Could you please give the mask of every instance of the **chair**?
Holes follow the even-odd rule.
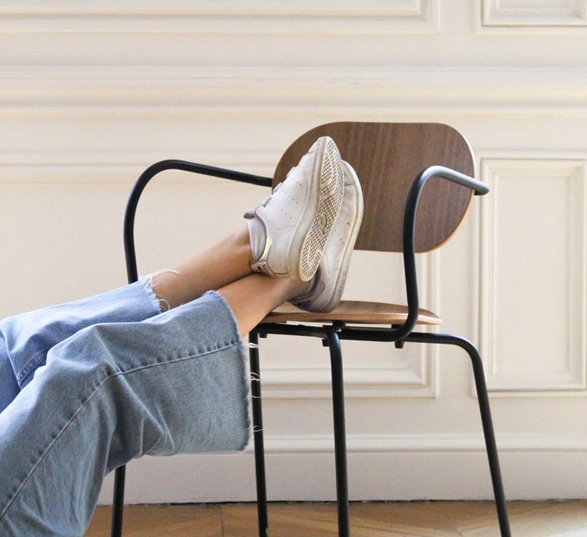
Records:
[[[323,125],[306,132],[287,149],[277,166],[273,180],[266,178],[179,161],[163,161],[146,170],[137,182],[129,200],[125,222],[125,241],[129,282],[137,279],[133,234],[134,217],[141,192],[152,177],[165,169],[177,169],[265,186],[276,186],[319,136],[328,135],[336,142],[343,158],[355,168],[362,185],[365,204],[364,221],[354,249],[403,253],[407,305],[344,301],[330,314],[305,313],[287,304],[270,313],[250,334],[249,340],[252,344],[250,352],[251,372],[260,379],[259,338],[282,334],[320,338],[329,349],[331,360],[339,537],[349,537],[350,530],[347,476],[342,340],[358,340],[393,343],[399,350],[407,343],[451,345],[462,348],[471,360],[499,523],[502,537],[511,536],[482,361],[477,349],[468,341],[455,335],[414,331],[418,325],[435,325],[441,322],[438,316],[419,307],[418,290],[415,258],[417,253],[430,251],[443,245],[456,231],[466,214],[475,194],[482,195],[488,192],[488,186],[474,179],[474,160],[468,144],[458,132],[446,125],[425,123],[407,124],[340,122]],[[267,495],[265,477],[261,382],[252,384],[255,457],[260,537],[268,536]],[[116,472],[112,537],[119,537],[121,532],[124,479],[124,467]]]

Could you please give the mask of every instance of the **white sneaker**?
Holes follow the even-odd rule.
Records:
[[[362,221],[363,213],[363,196],[358,177],[352,167],[346,162],[342,161],[344,176],[344,196],[343,205],[339,216],[334,225],[331,235],[326,244],[324,254],[318,270],[309,290],[307,293],[292,300],[291,303],[297,307],[312,312],[331,312],[340,302],[347,276],[350,260]]]
[[[252,211],[245,214],[249,228],[252,255],[251,270],[274,277],[287,277],[300,281],[309,281],[314,277],[322,258],[324,247],[342,206],[344,187],[343,173],[339,151],[332,139],[328,137],[321,137],[313,145],[297,166],[290,171],[285,181],[279,184],[268,199]]]

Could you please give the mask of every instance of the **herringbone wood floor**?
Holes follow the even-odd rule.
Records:
[[[500,537],[493,504],[488,502],[400,502],[396,503],[355,503],[351,505],[352,537]],[[126,507],[124,537],[258,537],[255,504],[228,504],[224,505],[133,506]],[[587,537],[587,501],[565,502],[510,502],[509,508],[513,537]],[[335,504],[279,504],[270,504],[270,533],[272,537],[337,537]],[[109,537],[109,508],[99,507],[86,537]]]

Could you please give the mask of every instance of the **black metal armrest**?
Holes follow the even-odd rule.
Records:
[[[407,196],[404,215],[403,232],[403,252],[408,308],[408,316],[404,324],[399,327],[395,333],[395,341],[400,341],[412,332],[418,319],[419,303],[416,264],[415,257],[415,232],[418,204],[422,191],[428,180],[434,177],[439,177],[469,188],[477,195],[486,195],[489,191],[488,185],[469,176],[443,166],[430,166],[421,172],[414,181]]]
[[[490,191],[489,186],[485,183],[449,168],[441,166],[430,166],[421,172],[414,183],[416,184],[421,183],[421,186],[413,186],[412,189],[417,188],[420,192],[428,179],[434,177],[440,177],[469,188],[474,191],[475,195],[485,195]]]
[[[156,163],[147,168],[136,181],[128,200],[125,212],[124,223],[124,244],[128,282],[132,283],[138,279],[138,273],[134,240],[134,224],[138,203],[143,192],[150,180],[160,173],[167,170],[179,170],[201,175],[211,176],[254,185],[271,187],[272,179],[236,171],[179,160],[165,160]]]

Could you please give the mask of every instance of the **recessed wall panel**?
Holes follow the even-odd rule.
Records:
[[[564,391],[585,389],[585,206],[585,163],[580,161],[527,159],[523,160],[488,160],[483,163],[484,174],[491,184],[492,193],[483,204],[482,249],[482,278],[481,337],[486,357],[489,383],[493,390],[518,391]]]

